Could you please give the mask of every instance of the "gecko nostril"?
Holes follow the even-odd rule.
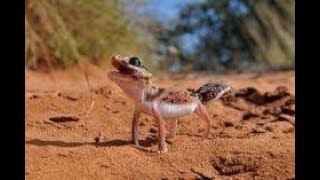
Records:
[[[113,60],[118,59],[120,59],[120,56],[118,55],[113,55],[111,59]]]

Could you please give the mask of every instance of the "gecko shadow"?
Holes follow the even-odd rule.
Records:
[[[67,148],[72,147],[77,147],[89,145],[97,147],[117,147],[121,146],[132,145],[134,146],[132,141],[130,140],[113,140],[102,142],[72,142],[56,140],[45,140],[37,139],[34,139],[30,140],[26,140],[25,143],[28,144],[38,146],[48,146],[63,147]],[[145,147],[151,147],[154,142],[157,140],[149,138],[148,138],[145,140],[139,140],[139,142],[140,146]]]

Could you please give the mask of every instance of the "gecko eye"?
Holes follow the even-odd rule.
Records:
[[[136,57],[131,57],[129,61],[129,65],[130,64],[134,66],[140,67],[141,65],[141,64],[140,60]]]

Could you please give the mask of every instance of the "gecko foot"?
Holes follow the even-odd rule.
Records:
[[[164,154],[168,152],[168,151],[167,147],[166,149],[160,150],[158,150],[158,151],[159,156],[160,154]]]

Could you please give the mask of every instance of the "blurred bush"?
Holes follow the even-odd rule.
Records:
[[[235,71],[260,71],[264,70],[294,68],[295,64],[295,0],[223,0],[201,1],[189,1],[179,8],[178,17],[169,20],[162,16],[164,21],[160,21],[150,15],[143,14],[147,4],[153,1],[139,0],[26,0],[26,12],[25,16],[26,30],[26,57],[25,61],[27,67],[37,69],[44,67],[65,67],[86,60],[101,65],[109,64],[109,57],[115,53],[125,55],[136,55],[143,59],[145,64],[153,71],[157,70],[177,72],[202,71],[208,71],[217,73]]]
[[[148,55],[145,45],[146,43],[139,39],[138,33],[130,23],[130,18],[125,12],[122,2],[112,0],[26,0],[25,27],[26,38],[25,61],[27,67],[35,69],[43,67],[65,67],[83,60],[89,60],[97,64],[102,64],[107,63],[105,59],[110,57],[113,53],[138,55],[144,57]]]
[[[171,69],[176,72],[187,71],[210,71],[217,72],[242,71],[261,71],[275,69],[291,69],[295,67],[295,0],[289,0],[284,1],[278,0],[213,0],[211,1],[195,1],[185,4],[179,12],[179,16],[171,22],[169,26],[165,26],[160,21],[153,30],[155,35],[160,43],[158,50],[159,59],[163,59],[162,66],[165,69]],[[172,53],[171,48],[175,48],[177,53]]]

